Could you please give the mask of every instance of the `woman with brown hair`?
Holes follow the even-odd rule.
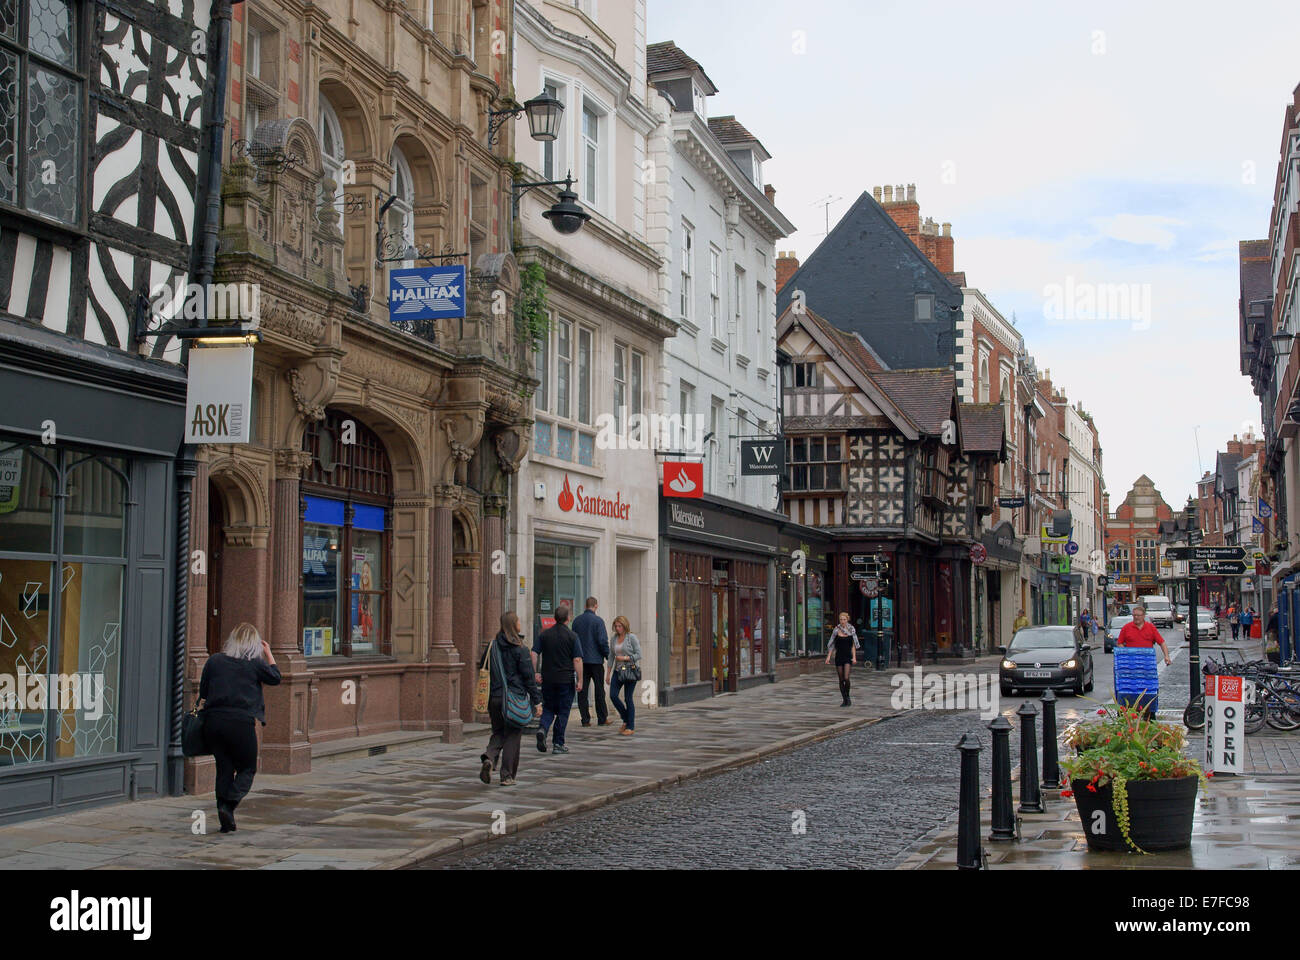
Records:
[[[529,651],[524,647],[520,619],[512,609],[502,614],[500,621],[501,628],[493,643],[495,647],[489,659],[492,665],[488,709],[492,732],[486,751],[481,756],[480,780],[485,784],[491,784],[491,774],[500,760],[500,786],[514,786],[520,755],[520,744],[523,727],[510,722],[504,712],[504,699],[507,688],[516,696],[528,695],[536,715],[540,715],[542,698]]]
[[[256,772],[258,752],[256,721],[266,725],[262,685],[279,685],[281,676],[268,643],[262,639],[254,626],[244,621],[233,629],[220,652],[208,658],[202,671],[199,693],[204,737],[215,758],[217,809],[222,833],[235,832],[234,810],[250,790]]]
[[[640,660],[642,655],[638,638],[630,632],[630,624],[626,616],[620,615],[613,620],[614,638],[610,668],[607,675],[607,681],[610,685],[610,700],[623,721],[619,734],[629,736],[634,733],[635,721],[635,707],[633,694],[637,683],[641,679]]]

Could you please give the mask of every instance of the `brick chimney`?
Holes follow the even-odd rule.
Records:
[[[923,222],[920,216],[915,184],[873,187],[873,196],[905,234],[942,274],[948,275],[955,274],[954,257],[954,240],[952,236],[950,223],[939,224],[927,217]]]
[[[776,286],[778,294],[793,274],[798,270],[800,263],[793,251],[785,252],[778,251],[776,262]]]
[[[920,226],[919,204],[916,200],[915,184],[905,186],[900,184],[894,187],[888,186],[883,187],[884,200],[881,205],[914,244],[919,246]]]
[[[774,186],[770,184],[765,184],[763,189],[768,202],[774,204],[775,200],[775,194],[776,192]]]
[[[935,255],[931,260],[941,272],[947,274],[954,272],[954,242],[951,232],[951,224],[946,222],[941,225],[942,233],[935,237]]]

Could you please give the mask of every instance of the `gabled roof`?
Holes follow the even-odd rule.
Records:
[[[646,59],[647,75],[652,81],[655,76],[678,71],[691,72],[698,72],[710,89],[707,93],[717,93],[717,88],[698,62],[687,54],[672,41],[664,41],[658,43],[648,44],[646,50]]]
[[[847,347],[843,332],[837,330],[824,319],[806,308],[797,316],[789,306],[777,323],[777,342],[796,324],[802,327],[813,339],[853,380],[855,384],[889,419],[907,439],[915,440],[921,432],[931,432],[918,429],[918,425],[877,378],[881,376],[860,360],[858,352]]]
[[[710,117],[707,122],[710,130],[724,146],[756,144],[765,156],[770,158],[770,154],[757,138],[735,119],[734,115],[719,117]]]
[[[855,332],[840,330],[832,328],[843,343],[845,347],[865,368],[873,373],[888,369],[879,356],[861,336]]]
[[[1004,414],[1001,404],[978,404],[958,403],[958,420],[960,432],[961,445],[963,452],[978,453],[993,453],[1002,458],[1005,452],[1005,423]]]
[[[929,369],[902,369],[877,372],[872,376],[924,434],[941,435],[945,421],[951,418],[956,392],[955,371],[933,368]]]

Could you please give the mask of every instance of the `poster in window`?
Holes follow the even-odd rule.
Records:
[[[353,557],[352,585],[354,591],[352,599],[352,642],[367,644],[373,642],[374,632],[374,597],[367,592],[374,589],[373,565],[369,554],[364,552],[354,552]]]

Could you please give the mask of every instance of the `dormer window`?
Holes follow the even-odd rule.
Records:
[[[702,118],[707,120],[707,102],[706,97],[702,89],[698,85],[692,84],[694,111]]]

